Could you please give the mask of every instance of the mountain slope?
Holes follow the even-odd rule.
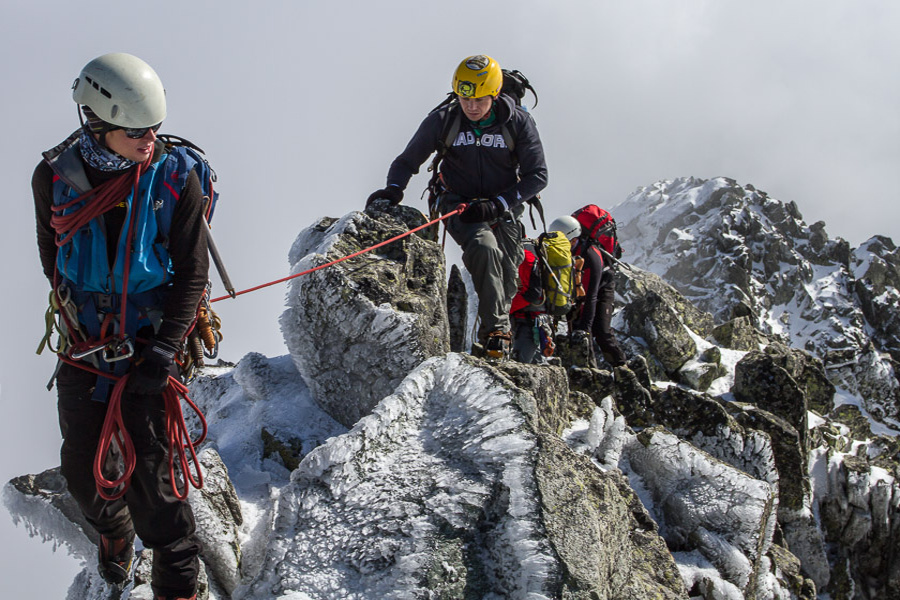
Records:
[[[760,331],[791,346],[804,349],[822,360],[831,380],[852,395],[858,396],[869,414],[896,426],[900,417],[900,389],[895,368],[900,342],[900,324],[896,309],[900,294],[900,255],[888,238],[875,237],[854,250],[844,240],[828,238],[823,222],[807,226],[794,203],[777,200],[750,185],[742,186],[727,177],[708,180],[684,178],[641,188],[612,209],[626,253],[623,259],[661,276],[698,307],[711,313],[718,324],[746,314]]]

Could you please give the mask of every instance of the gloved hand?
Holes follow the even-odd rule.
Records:
[[[495,198],[472,201],[467,207],[459,216],[460,221],[464,223],[476,223],[494,220],[500,216],[505,210],[503,203],[499,200]]]
[[[373,192],[368,198],[366,202],[367,209],[373,201],[380,199],[385,199],[389,201],[392,206],[399,204],[403,197],[403,191],[398,186],[390,185],[385,188]]]
[[[135,364],[131,371],[126,384],[126,391],[137,394],[149,395],[162,393],[167,387],[170,370],[173,365],[177,350],[171,346],[159,341],[154,341],[142,349],[139,361]]]

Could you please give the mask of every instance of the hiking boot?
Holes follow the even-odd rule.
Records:
[[[485,344],[484,349],[485,356],[488,360],[497,361],[508,358],[510,353],[511,337],[511,333],[498,330],[490,333]]]
[[[132,531],[128,536],[121,538],[110,538],[101,535],[99,546],[99,559],[98,570],[102,578],[110,584],[121,585],[130,579],[132,565],[134,558],[134,543],[135,535]]]

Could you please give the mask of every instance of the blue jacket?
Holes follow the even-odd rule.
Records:
[[[153,169],[143,177],[137,204],[129,197],[129,207],[148,208],[153,197],[152,207],[156,208],[159,199],[174,195],[176,202],[166,201],[151,215],[146,212],[137,237],[141,239],[138,255],[131,263],[130,290],[144,290],[155,284],[162,321],[156,333],[156,339],[177,347],[196,314],[197,306],[208,280],[208,260],[206,230],[203,224],[203,193],[195,170],[185,170],[180,161],[177,147],[166,155],[162,142],[157,142]],[[59,204],[62,195],[69,197],[77,190],[84,191],[94,188],[113,176],[87,167],[81,159],[77,144],[80,129],[58,146],[44,153],[44,158],[35,169],[32,181],[36,215],[38,244],[43,271],[52,285],[56,269],[72,284],[80,284],[87,289],[115,289],[115,297],[121,290],[121,268],[125,265],[118,257],[124,242],[117,235],[126,210],[117,208],[85,227],[86,234],[77,234],[75,239],[57,252],[56,242],[58,238],[50,223],[52,204]],[[93,265],[83,273],[78,272],[78,263]],[[171,193],[162,195],[163,186]],[[153,189],[161,195],[154,198]]]
[[[170,193],[160,194],[160,188],[165,177],[168,154],[159,159],[140,177],[137,201],[132,190],[124,201],[126,208],[124,223],[126,228],[135,210],[135,223],[128,283],[128,294],[145,292],[167,284],[172,278],[172,267],[158,220],[157,213],[170,222],[172,210],[163,203],[177,200]],[[57,256],[57,271],[75,291],[122,294],[125,263],[126,234],[119,236],[114,262],[111,266],[107,246],[107,234],[104,218],[100,216],[78,231],[69,242],[59,248]],[[81,194],[57,176],[53,184],[53,204],[60,207],[76,198]],[[85,202],[79,202],[62,212],[65,215],[83,208]]]

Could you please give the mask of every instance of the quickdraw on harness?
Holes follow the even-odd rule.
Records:
[[[90,228],[96,225],[99,218],[114,207],[124,205],[126,209],[124,243],[117,246],[117,266],[119,256],[125,257],[121,262],[121,292],[106,294],[79,290],[87,249],[68,246],[69,256],[57,256],[53,290],[47,317],[47,332],[38,349],[39,354],[46,346],[58,354],[61,363],[69,364],[97,375],[93,399],[109,403],[94,463],[94,474],[98,494],[105,499],[119,498],[126,492],[136,460],[134,447],[122,421],[121,400],[128,378],[128,369],[135,350],[135,342],[147,342],[137,337],[139,327],[154,324],[148,308],[161,306],[162,293],[159,287],[141,292],[129,291],[137,216],[141,208],[142,193],[149,194],[150,184],[142,181],[146,174],[152,180],[167,157],[154,164],[150,158],[119,176],[82,193],[68,179],[59,184],[68,186],[69,193],[58,200],[55,192],[51,225],[57,233],[57,247],[62,250],[77,236],[90,240]],[[188,396],[188,389],[175,378],[169,377],[163,394],[169,452],[169,467],[174,494],[182,499],[187,496],[188,484],[201,488],[204,480],[194,448],[206,438],[206,422],[201,412]],[[181,408],[181,400],[186,401],[199,417],[202,430],[197,440],[190,439]],[[117,463],[109,457],[114,443],[125,467],[119,477],[107,480],[103,466]],[[65,265],[67,275],[74,274],[65,261],[77,259],[77,281],[63,281],[59,266]],[[182,490],[175,475],[176,465],[180,469],[184,483]],[[209,314],[209,304],[202,302],[197,314]],[[59,333],[60,340],[54,349],[51,338],[54,331]],[[192,328],[201,331],[205,327],[197,321]],[[63,178],[57,173],[54,178],[54,186]],[[213,333],[215,348],[220,337]],[[113,283],[119,274],[110,272]],[[206,327],[212,328],[207,315]]]

